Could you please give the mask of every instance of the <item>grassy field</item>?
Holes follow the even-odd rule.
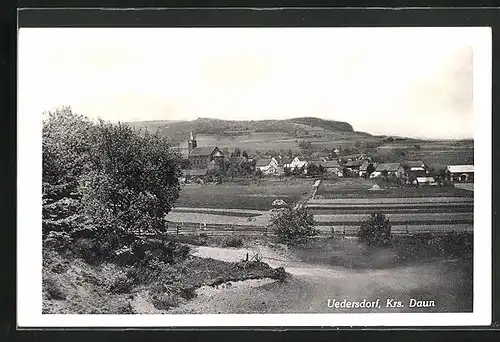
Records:
[[[377,148],[377,154],[381,156],[392,154],[398,150],[406,152],[400,161],[409,160],[423,160],[428,166],[436,168],[441,168],[447,165],[460,164],[473,164],[474,158],[474,143],[472,140],[460,141],[410,141],[402,140],[383,145]],[[417,144],[418,148],[415,147]]]
[[[276,199],[280,198],[289,204],[295,202],[312,189],[313,180],[289,179],[280,181],[276,180],[263,179],[260,181],[230,182],[217,185],[204,185],[192,184],[184,186],[181,190],[179,198],[176,203],[176,207],[213,208],[224,208],[268,210],[272,209],[272,202]]]
[[[339,198],[337,197],[346,198],[401,198],[424,197],[462,197],[473,198],[473,192],[453,187],[428,186],[416,187],[407,186],[401,187],[387,188],[375,191],[369,189],[376,184],[376,180],[369,180],[358,178],[343,178],[336,181],[325,181],[316,194],[315,198],[320,199]]]

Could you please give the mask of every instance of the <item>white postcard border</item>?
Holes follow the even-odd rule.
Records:
[[[421,28],[436,30],[462,30],[473,47],[474,103],[475,126],[474,147],[475,180],[474,209],[474,230],[473,313],[434,313],[300,314],[240,314],[124,315],[82,315],[42,314],[42,271],[41,210],[42,206],[41,191],[42,160],[41,145],[41,114],[23,110],[23,104],[22,93],[18,98],[18,149],[17,202],[17,323],[20,328],[33,327],[157,327],[263,326],[321,326],[325,327],[336,326],[466,326],[491,324],[491,250],[491,227],[492,152],[491,148],[492,84],[491,29],[487,26],[473,28]]]

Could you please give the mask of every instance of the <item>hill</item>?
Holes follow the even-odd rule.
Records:
[[[195,131],[197,135],[207,135],[236,136],[244,134],[255,133],[277,132],[286,134],[297,138],[310,136],[319,131],[348,132],[354,132],[353,127],[349,124],[345,122],[317,119],[319,118],[304,118],[299,118],[280,120],[253,120],[241,121],[223,120],[207,118],[200,118],[190,121],[154,121],[132,122],[133,126],[139,128],[145,128],[151,131],[159,130],[164,135],[174,138],[180,138],[184,139],[188,136],[190,131]]]
[[[432,165],[438,167],[449,164],[464,164],[473,163],[473,140],[426,140],[401,137],[372,135],[368,133],[355,131],[349,123],[310,117],[301,117],[292,119],[276,120],[252,120],[240,121],[200,118],[190,121],[146,121],[129,123],[138,128],[144,128],[152,132],[157,131],[171,139],[173,144],[187,150],[187,140],[191,131],[195,131],[199,146],[208,146],[215,145],[227,152],[235,148],[252,152],[260,151],[264,152],[273,151],[283,153],[290,151],[294,153],[300,152],[299,143],[303,140],[311,141],[311,152],[331,150],[340,148],[343,154],[356,153],[367,153],[375,157],[376,162],[397,162],[407,160],[423,160]]]

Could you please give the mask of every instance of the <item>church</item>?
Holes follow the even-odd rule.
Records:
[[[195,135],[191,131],[190,136],[188,143],[188,158],[193,169],[205,169],[209,170],[214,169],[221,171],[225,170],[227,165],[225,156],[221,150],[216,146],[211,146],[197,147],[197,141]]]

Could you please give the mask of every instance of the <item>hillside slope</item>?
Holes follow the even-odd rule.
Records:
[[[188,136],[190,131],[194,131],[199,135],[213,135],[230,136],[254,133],[276,132],[283,133],[296,138],[309,136],[318,131],[343,132],[354,132],[353,128],[349,123],[336,121],[302,117],[298,118],[282,120],[251,120],[243,121],[223,120],[207,118],[200,118],[190,121],[154,121],[130,122],[135,128],[145,128],[150,131],[154,131],[158,130],[163,134],[170,137],[184,139]]]

